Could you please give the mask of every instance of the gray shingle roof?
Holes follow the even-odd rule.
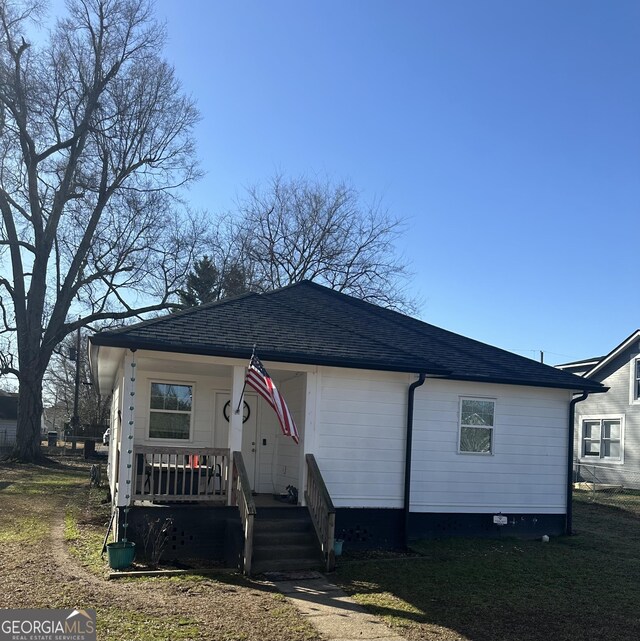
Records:
[[[334,291],[309,281],[304,281],[266,294],[250,294],[151,320],[117,330],[101,332],[90,339],[94,345],[99,345],[248,358],[255,342],[261,360],[422,373],[456,379],[574,389],[601,390],[600,384],[442,329],[407,316]]]

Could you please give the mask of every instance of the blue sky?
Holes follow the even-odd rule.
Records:
[[[351,181],[366,202],[380,197],[390,213],[408,219],[408,232],[400,248],[415,272],[412,288],[423,301],[420,318],[451,330],[532,357],[544,349],[547,362],[557,363],[606,353],[640,325],[640,306],[636,273],[640,196],[640,2],[579,0],[329,1],[274,0],[252,1],[157,0],[157,16],[166,21],[169,34],[166,56],[203,113],[197,136],[205,177],[189,194],[193,206],[215,212],[230,211],[246,186],[264,182],[275,173],[321,175]]]

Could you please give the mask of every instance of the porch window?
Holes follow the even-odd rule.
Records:
[[[167,383],[151,382],[149,432],[149,438],[186,440],[190,439],[192,409],[193,387],[190,385]]]
[[[464,453],[491,454],[493,450],[493,437],[495,406],[495,401],[490,399],[468,398],[462,398],[460,404],[459,452]]]
[[[621,418],[590,418],[582,420],[582,458],[614,460],[622,460],[622,423]]]

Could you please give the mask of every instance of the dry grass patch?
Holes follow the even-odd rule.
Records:
[[[47,608],[93,608],[97,611],[98,639],[112,641],[184,641],[192,639],[206,641],[311,641],[318,638],[317,633],[281,595],[270,588],[236,575],[222,575],[218,578],[194,576],[166,579],[140,579],[112,582],[105,580],[106,563],[99,555],[109,516],[109,506],[101,503],[105,491],[88,490],[88,465],[79,462],[71,465],[46,467],[11,464],[0,467],[0,511],[2,515],[0,531],[0,608],[42,607]]]

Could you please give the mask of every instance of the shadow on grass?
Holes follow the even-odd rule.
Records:
[[[640,602],[640,563],[637,552],[640,541],[640,518],[621,508],[577,504],[575,513],[578,536],[554,538],[548,545],[537,541],[438,540],[421,542],[418,548],[423,556],[419,559],[399,560],[395,563],[346,564],[339,568],[336,578],[342,587],[373,614],[384,617],[390,623],[406,629],[410,638],[424,638],[437,632],[441,638],[477,641],[515,640],[522,641],[566,641],[578,639],[621,641],[640,637],[638,606]]]

